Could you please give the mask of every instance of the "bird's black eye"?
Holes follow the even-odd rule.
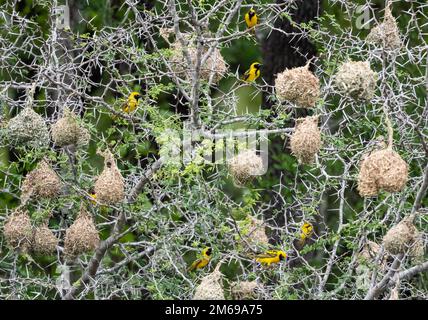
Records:
[[[255,14],[256,13],[252,10],[250,11],[249,12],[249,17],[252,18]]]
[[[135,96],[136,100],[138,100],[142,97],[139,95],[137,95]]]
[[[211,255],[212,251],[212,249],[210,248],[208,249],[207,249],[206,253],[207,255]]]
[[[255,68],[258,69],[262,66],[259,64],[255,64]]]
[[[285,259],[283,258],[285,258],[283,254],[279,254],[281,255],[279,257],[281,261]]]

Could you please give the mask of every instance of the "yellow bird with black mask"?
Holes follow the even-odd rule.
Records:
[[[135,111],[138,105],[138,102],[141,97],[140,93],[138,92],[131,92],[127,100],[122,106],[122,111],[129,114]]]
[[[255,260],[263,265],[265,265],[269,266],[273,263],[278,263],[282,261],[286,260],[287,255],[284,251],[278,250],[269,250],[263,254],[259,254],[255,256]]]
[[[256,12],[252,7],[245,15],[245,21],[248,28],[250,29],[256,26],[258,22],[258,17]]]
[[[191,271],[196,269],[200,269],[206,266],[210,262],[212,253],[212,249],[211,247],[207,247],[203,249],[200,255],[200,258],[194,261],[190,267],[189,266],[188,271]]]
[[[313,226],[312,224],[308,222],[304,222],[302,226],[301,227],[300,240],[300,244],[303,245],[308,238],[312,235],[313,231]]]
[[[259,77],[261,73],[260,69],[261,69],[262,64],[258,62],[253,62],[255,63],[252,63],[249,69],[244,73],[243,80],[247,82],[253,82]]]

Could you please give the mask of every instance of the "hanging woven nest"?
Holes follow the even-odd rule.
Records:
[[[358,253],[357,258],[358,263],[361,264],[371,266],[378,266],[378,263],[376,263],[376,260],[380,251],[381,246],[372,241],[367,241],[360,252]],[[387,260],[387,255],[382,255],[380,258],[380,265],[382,268],[386,266]]]
[[[403,254],[409,251],[409,252],[415,254],[410,249],[416,244],[420,238],[419,232],[413,223],[415,217],[414,213],[404,218],[396,225],[389,230],[386,234],[383,239],[383,243],[386,250],[392,255]]]
[[[181,42],[177,40],[171,46],[173,53],[169,60],[172,70],[179,76],[184,76],[188,79],[192,79],[192,68],[195,66],[197,58],[197,50],[195,45],[189,44],[187,49],[193,66],[189,66]],[[210,55],[201,66],[199,75],[202,80],[207,81],[212,77],[212,82],[216,84],[224,77],[228,69],[225,61],[219,49],[215,48]],[[209,50],[208,48],[203,48],[200,59],[201,59],[206,55]],[[185,36],[185,40],[189,43],[193,42],[189,36]]]
[[[64,146],[73,145],[79,146],[88,144],[90,136],[88,130],[80,125],[78,121],[77,115],[66,107],[64,110],[63,117],[58,120],[51,128],[52,132],[52,138],[55,144],[62,147]]]
[[[263,286],[262,285],[257,283],[257,281],[240,281],[238,282],[232,282],[231,285],[231,292],[233,299],[238,300],[258,300],[260,297],[263,290]]]
[[[424,258],[425,252],[425,245],[424,241],[420,232],[418,232],[415,236],[415,240],[411,246],[408,254],[409,256],[414,258],[416,262],[422,263]]]
[[[98,177],[94,185],[95,194],[96,194],[97,201],[103,204],[111,205],[119,203],[123,200],[125,196],[124,191],[124,179],[121,174],[116,164],[116,162],[111,152],[107,148],[107,150],[103,152],[99,152],[100,155],[104,157],[104,168],[102,172]]]
[[[400,37],[399,29],[396,21],[392,14],[391,10],[388,5],[385,9],[384,19],[383,22],[374,27],[370,32],[366,39],[367,42],[383,48],[387,50],[393,50],[401,48],[402,44]]]
[[[376,243],[372,241],[367,241],[361,250],[357,255],[357,265],[355,269],[356,281],[356,286],[358,290],[366,291],[370,289],[373,272],[377,272],[379,274],[383,274],[386,268],[388,256],[385,254],[379,255],[381,247]]]
[[[7,219],[4,225],[4,236],[6,241],[8,245],[14,249],[17,249],[24,253],[29,251],[32,246],[33,242],[33,230],[31,220],[29,216],[28,211],[22,208],[17,208]]]
[[[36,253],[44,255],[49,255],[53,254],[56,250],[58,243],[58,239],[48,227],[48,220],[41,225],[34,229],[34,241],[32,249]]]
[[[378,254],[380,250],[380,246],[376,243],[372,241],[367,241],[358,255],[358,260],[362,262],[373,262]]]
[[[255,151],[251,150],[242,151],[228,162],[229,173],[232,175],[235,185],[239,187],[243,186],[250,182],[257,176],[261,174],[263,170],[263,161],[261,157],[257,155]]]
[[[400,192],[405,186],[408,179],[408,164],[400,157],[398,153],[389,148],[381,150],[376,150],[364,159],[361,164],[358,180],[358,190],[361,196],[366,197],[376,196],[381,189],[388,192]]]
[[[217,266],[216,269],[210,274],[202,278],[201,282],[196,289],[193,300],[225,300],[224,293],[221,282],[222,275]]]
[[[290,145],[292,154],[296,157],[299,163],[306,164],[310,164],[315,160],[315,156],[319,151],[321,147],[321,135],[320,131],[318,127],[318,116],[312,116],[308,117],[296,119],[295,126],[295,130],[292,135],[290,141]]]
[[[376,73],[371,69],[368,61],[352,61],[341,64],[334,78],[334,82],[336,87],[339,92],[347,96],[357,99],[369,100],[373,98],[376,89],[376,85],[378,77]]]
[[[37,148],[38,147],[46,147],[49,143],[49,132],[44,119],[31,108],[28,104],[19,114],[8,122],[6,129],[6,136],[9,142],[13,146],[25,146]]]
[[[281,73],[278,74],[275,83],[275,89],[276,95],[280,102],[288,101],[293,103],[300,107],[309,108],[313,108],[320,96],[320,87],[319,80],[309,69],[309,63],[305,66],[291,69],[287,69]]]
[[[22,191],[21,200],[24,202],[31,197],[36,199],[45,198],[54,198],[60,195],[62,186],[60,179],[53,169],[51,167],[47,160],[44,159],[38,163],[37,167],[26,176],[22,184]]]
[[[94,250],[98,247],[100,239],[99,235],[90,213],[86,211],[82,206],[76,219],[72,225],[66,230],[64,245],[64,253],[66,257],[70,260],[74,259],[79,255],[84,253],[88,253]]]
[[[242,235],[248,243],[256,247],[269,245],[269,240],[265,230],[265,225],[263,221],[251,216],[249,216],[244,222],[243,226],[239,229]]]

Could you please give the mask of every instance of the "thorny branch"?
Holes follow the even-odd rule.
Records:
[[[150,10],[142,9],[136,1],[126,0],[113,24],[110,16],[99,26],[85,14],[85,8],[70,7],[81,28],[61,29],[52,17],[44,27],[32,17],[17,11],[16,0],[0,5],[0,19],[4,27],[0,32],[0,115],[2,123],[15,116],[26,104],[34,106],[50,126],[58,119],[65,105],[78,114],[91,131],[90,149],[56,148],[46,153],[58,163],[55,168],[70,191],[64,203],[33,203],[32,212],[51,210],[60,222],[54,231],[60,239],[73,221],[74,204],[90,200],[89,188],[98,170],[92,149],[110,147],[125,178],[127,200],[121,205],[104,206],[98,203],[90,208],[104,237],[93,254],[80,256],[72,267],[83,273],[77,280],[66,267],[59,276],[53,265],[64,266],[62,243],[54,260],[43,266],[35,260],[18,259],[18,254],[6,249],[2,234],[0,241],[0,298],[29,298],[27,288],[36,286],[39,298],[81,299],[91,292],[99,299],[143,297],[189,299],[202,276],[212,271],[223,260],[223,267],[240,271],[228,281],[256,281],[263,286],[262,298],[381,299],[395,285],[399,294],[427,299],[426,285],[410,281],[413,276],[428,271],[428,262],[417,263],[409,256],[390,256],[381,244],[386,231],[408,214],[421,212],[417,225],[425,246],[427,242],[426,197],[428,186],[427,144],[428,140],[428,59],[426,3],[391,1],[391,9],[398,20],[403,47],[395,52],[386,52],[364,42],[365,33],[356,22],[360,3],[370,11],[369,28],[382,19],[384,13],[368,1],[328,0],[317,27],[297,23],[291,33],[276,27],[278,19],[292,19],[293,7],[302,5],[303,1],[215,1],[161,0]],[[301,116],[302,110],[286,102],[288,113],[280,113],[285,108],[273,98],[274,110],[267,115],[260,111],[259,94],[275,91],[261,78],[254,83],[243,83],[240,79],[250,63],[260,59],[256,52],[262,40],[274,32],[279,33],[294,45],[299,39],[308,38],[318,46],[319,53],[314,62],[321,85],[321,100],[307,113],[320,115],[323,146],[312,166],[299,165],[289,150],[289,139],[296,129],[283,125]],[[270,155],[270,165],[282,171],[275,178],[263,176],[246,188],[234,188],[225,166],[201,165],[196,151],[191,162],[178,167],[167,162],[163,155],[162,134],[169,129],[178,130],[188,119],[205,140],[239,139],[247,136],[249,128],[260,136],[285,136],[277,154]],[[401,193],[383,193],[377,198],[360,199],[356,190],[358,171],[362,157],[375,146],[380,136],[386,136],[388,145],[399,153],[409,165],[409,182]],[[28,153],[25,157],[2,142],[0,166],[1,200],[0,222],[1,228],[19,201],[23,176],[39,155]],[[350,60],[368,61],[381,79],[374,98],[368,102],[355,101],[335,91],[333,77],[340,63]],[[253,216],[263,221],[271,247],[285,250],[289,256],[286,262],[271,268],[259,268],[248,256],[249,241],[244,235],[242,216]],[[221,83],[201,79],[203,67],[217,48],[229,65]],[[185,271],[203,246],[212,246],[215,253],[209,266],[198,274]],[[173,55],[170,44],[175,41],[180,42],[188,72],[177,72],[170,60]],[[362,276],[361,251],[369,240],[381,245]],[[138,89],[143,95],[137,111],[127,114],[120,108],[129,93]],[[317,227],[303,247],[296,244],[303,221],[310,221]],[[257,10],[260,20],[254,35],[244,24],[243,16],[251,7]],[[345,25],[337,25],[332,13],[341,12]],[[164,29],[173,30],[166,40],[158,35]],[[46,10],[52,14],[58,1],[53,1]],[[36,279],[34,268],[47,274]],[[192,146],[196,150],[204,145],[196,141]],[[105,13],[114,10],[107,1]],[[191,55],[191,47],[196,49],[196,56]],[[143,143],[150,145],[141,152]]]

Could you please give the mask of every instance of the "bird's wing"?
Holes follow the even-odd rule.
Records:
[[[188,269],[188,271],[191,271],[197,268],[197,266],[203,261],[200,259],[197,260],[196,259]]]
[[[128,108],[129,108],[128,103],[129,102],[125,102],[121,105],[121,109],[126,112],[127,112]]]
[[[244,73],[243,80],[245,81],[249,78],[250,74],[250,70],[248,70]]]
[[[272,253],[269,252],[265,253],[256,255],[256,258],[262,259],[265,258],[272,258],[276,257],[276,253]]]

